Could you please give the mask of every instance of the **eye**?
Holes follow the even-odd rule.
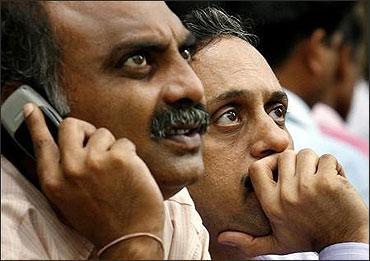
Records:
[[[185,49],[181,51],[181,54],[186,61],[191,62],[192,58],[192,53],[190,49]]]
[[[276,104],[269,113],[269,116],[275,121],[279,123],[284,123],[285,121],[285,116],[287,111],[286,107],[282,104]]]
[[[144,52],[138,52],[129,55],[116,64],[115,68],[120,71],[120,72],[123,76],[137,79],[141,79],[149,75],[153,69],[151,57],[150,53]]]
[[[148,65],[148,62],[146,56],[142,54],[137,54],[130,57],[124,61],[123,66],[128,67],[140,68],[144,67]]]
[[[217,119],[214,123],[220,126],[232,126],[236,125],[240,123],[240,118],[237,111],[238,110],[232,109],[229,110],[221,114],[221,116],[217,118]]]

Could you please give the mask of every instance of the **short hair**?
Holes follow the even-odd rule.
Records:
[[[198,50],[202,48],[210,43],[223,37],[228,37],[232,36],[237,37],[253,45],[257,43],[257,38],[254,34],[247,32],[240,19],[227,13],[219,7],[212,6],[208,6],[204,8],[198,8],[191,11],[187,14],[183,16],[182,20],[185,26],[189,31],[193,33],[197,41],[197,48]]]
[[[239,14],[244,18],[246,17],[254,21],[254,29],[260,40],[259,44],[257,48],[273,68],[280,66],[289,56],[297,44],[311,34],[315,29],[320,28],[324,29],[327,35],[326,39],[326,43],[328,43],[333,33],[344,28],[346,26],[343,22],[345,17],[355,5],[356,1],[295,1],[291,2],[287,1],[255,1],[241,2],[227,1],[225,9],[235,13]],[[349,35],[347,30],[344,35],[345,43],[356,44],[358,35]],[[354,22],[350,26],[358,27]]]
[[[69,112],[69,108],[67,104],[66,99],[59,85],[61,77],[59,68],[61,63],[61,49],[58,45],[50,28],[48,16],[41,2],[37,1],[14,1],[2,1],[1,6],[1,83],[2,87],[8,83],[15,82],[21,82],[31,86],[43,96],[63,115]]]

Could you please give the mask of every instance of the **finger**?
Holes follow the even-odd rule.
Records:
[[[91,151],[101,152],[109,150],[115,141],[115,139],[113,135],[108,129],[104,128],[99,128],[91,135],[86,145],[86,150]]]
[[[318,155],[313,151],[309,149],[302,149],[297,155],[296,173],[297,173],[300,182],[305,182],[305,180],[312,178],[315,173],[316,173],[317,169],[318,159],[319,161]]]
[[[240,250],[247,256],[251,258],[252,257],[269,254],[277,254],[281,252],[276,241],[274,237],[270,235],[269,236],[255,237],[249,235],[241,232],[227,231],[219,234],[218,238],[218,242],[221,244],[238,248]]]
[[[338,174],[339,175],[345,178],[347,178],[347,175],[346,177],[345,172],[343,167],[337,160],[337,165],[336,167]]]
[[[90,136],[97,130],[94,126],[89,123],[77,119],[71,118],[65,118],[61,123],[59,127],[58,137],[61,156],[61,161],[68,164],[72,162],[82,160],[86,152],[85,150],[85,146]]]
[[[29,103],[24,106],[23,111],[25,119],[26,124],[29,130],[32,140],[35,154],[37,162],[38,174],[41,185],[48,179],[54,178],[58,175],[59,161],[59,152],[58,147],[55,142],[46,124],[42,111],[34,104]]]
[[[319,175],[326,175],[335,176],[339,174],[338,170],[339,171],[340,171],[342,175],[344,173],[343,170],[338,163],[335,157],[329,154],[325,154],[321,156],[320,157],[318,161],[317,171],[316,174]]]
[[[121,161],[126,162],[128,168],[129,167],[134,168],[138,173],[140,172],[144,173],[145,172],[150,173],[149,169],[148,168],[142,159],[138,156],[136,152],[136,148],[135,144],[128,139],[126,138],[123,138],[116,140],[114,144],[111,147],[110,152],[114,154],[115,154],[116,158],[119,158]]]
[[[135,144],[128,139],[124,138],[123,138],[116,140],[114,144],[112,145],[110,150],[119,154],[127,155],[128,154],[135,153],[136,155],[136,148]]]
[[[286,187],[290,188],[295,182],[296,164],[296,153],[292,150],[287,150],[280,154],[278,160],[278,182],[280,186],[285,188]]]
[[[273,178],[273,172],[277,167],[278,155],[271,155],[255,162],[249,167],[249,175],[251,179],[252,184],[257,197],[263,206],[267,204],[274,198],[275,198],[276,188],[277,185]]]

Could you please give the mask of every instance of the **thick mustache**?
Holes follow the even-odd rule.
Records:
[[[156,139],[165,138],[169,135],[171,135],[171,130],[177,129],[182,127],[195,129],[200,134],[204,134],[206,131],[209,124],[209,115],[205,108],[202,104],[182,105],[175,105],[167,106],[157,111],[154,116],[151,127],[151,137]]]

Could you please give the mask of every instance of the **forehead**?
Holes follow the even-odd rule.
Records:
[[[95,46],[104,45],[132,38],[138,38],[142,37],[160,39],[168,42],[174,39],[180,41],[187,37],[188,32],[183,26],[180,21],[163,2],[157,1],[152,2],[140,1],[79,1],[63,2],[54,1],[50,2],[43,2],[49,15],[53,28],[55,28],[58,38],[64,43],[69,43],[66,45],[79,44],[89,46],[89,42]]]
[[[255,48],[248,43],[236,37],[223,38],[212,43],[198,52],[194,58],[193,67],[199,77],[203,83],[207,100],[219,95],[229,89],[242,90],[246,89],[251,93],[258,95],[267,95],[275,91],[281,90],[280,84],[264,58]]]

